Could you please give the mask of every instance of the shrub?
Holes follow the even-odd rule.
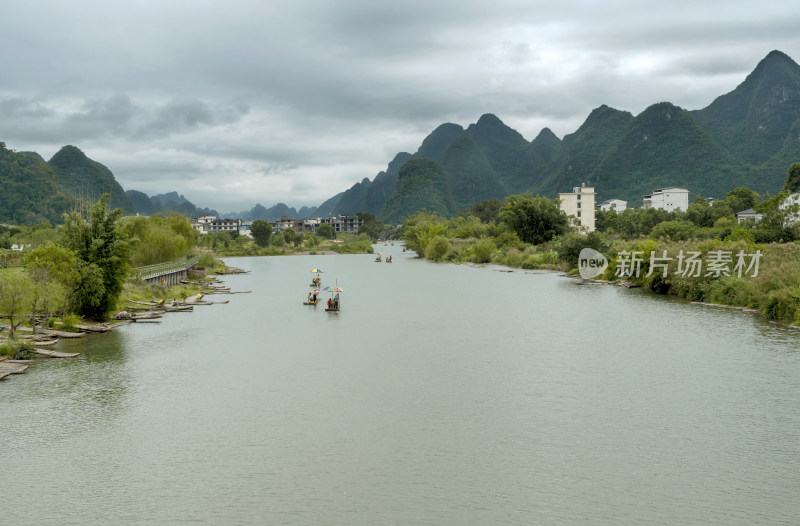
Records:
[[[667,237],[673,240],[686,240],[691,239],[694,235],[696,230],[695,226],[691,221],[681,220],[675,220],[671,221],[665,221],[658,224],[652,228],[650,235],[654,238],[658,239]]]
[[[79,316],[72,314],[63,317],[62,320],[60,330],[67,332],[81,332],[75,326],[81,323],[82,320]]]
[[[524,243],[520,239],[516,232],[510,231],[504,231],[495,237],[495,243],[497,247],[501,249],[506,248],[518,249],[523,247]]]
[[[35,355],[34,351],[35,347],[27,343],[11,340],[0,345],[0,355],[8,356],[12,359],[17,360],[24,360],[33,359]]]
[[[482,238],[472,246],[472,261],[476,263],[487,263],[491,262],[492,257],[496,250],[496,247],[493,240],[489,238]]]
[[[507,250],[505,255],[504,262],[505,265],[511,267],[521,267],[525,260],[524,254],[518,250],[514,248]]]
[[[426,259],[437,261],[439,261],[447,254],[450,249],[450,244],[444,236],[436,235],[426,246],[424,255]]]
[[[780,289],[771,291],[767,297],[766,301],[762,308],[762,312],[768,319],[786,322],[787,323],[796,323],[800,322],[800,289]]]

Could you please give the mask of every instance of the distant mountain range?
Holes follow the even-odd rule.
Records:
[[[778,193],[791,164],[800,161],[800,66],[781,51],[771,51],[738,87],[699,110],[686,110],[664,101],[652,105],[636,116],[604,105],[593,110],[579,129],[561,139],[546,127],[531,142],[490,113],[466,128],[449,122],[439,126],[424,139],[415,154],[400,152],[372,180],[365,178],[316,207],[291,208],[281,202],[270,208],[258,204],[252,209],[222,216],[249,219],[324,216],[368,212],[388,222],[396,223],[424,207],[449,217],[479,201],[525,192],[552,197],[582,183],[595,187],[598,201],[613,198],[627,199],[632,207],[640,206],[642,196],[659,187],[680,186],[688,188],[693,195],[720,197],[737,186],[747,186],[761,193]],[[65,146],[48,162],[34,152],[13,152],[0,143],[0,221],[28,223],[44,220],[55,221],[79,199],[95,199],[105,192],[111,192],[111,206],[146,215],[171,209],[189,215],[220,214],[206,208],[198,208],[177,192],[150,197],[134,190],[123,191],[108,168],[86,157],[76,146]]]
[[[637,116],[604,105],[592,111],[578,130],[560,140],[546,127],[531,143],[490,113],[465,129],[453,123],[442,124],[426,137],[415,154],[401,153],[371,181],[364,179],[347,190],[333,209],[335,213],[369,212],[388,222],[398,222],[423,207],[449,215],[480,201],[527,191],[551,197],[584,183],[595,187],[598,202],[612,198],[627,199],[633,207],[640,206],[642,196],[659,187],[678,186],[689,188],[694,196],[719,197],[738,186],[747,186],[761,193],[778,193],[792,163],[800,161],[800,66],[781,51],[771,51],[735,90],[714,100],[706,109],[688,111],[667,102],[655,103]],[[400,166],[412,159],[427,159],[439,166],[426,163]],[[451,201],[455,208],[444,206]]]

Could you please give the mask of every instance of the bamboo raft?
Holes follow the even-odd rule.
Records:
[[[20,374],[24,372],[28,367],[28,365],[13,363],[4,362],[0,361],[0,380],[12,374]]]
[[[42,333],[48,336],[55,336],[63,338],[78,338],[86,335],[86,332],[70,332],[54,330],[47,330]]]
[[[36,354],[53,358],[70,358],[75,357],[79,355],[79,353],[66,353],[44,349],[37,349],[33,351]]]

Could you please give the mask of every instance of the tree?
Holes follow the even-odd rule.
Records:
[[[312,232],[309,232],[305,234],[305,243],[309,245],[309,246],[313,248],[318,247],[320,243],[320,239],[319,236]]]
[[[556,201],[539,196],[533,197],[529,194],[507,196],[498,213],[499,219],[517,233],[520,239],[526,243],[539,244],[549,241],[555,236],[562,235],[569,230],[567,215],[560,210]]]
[[[143,266],[166,262],[188,254],[195,243],[197,233],[188,223],[184,215],[148,218],[141,215],[121,222],[121,227],[125,234],[126,238],[130,240],[131,262],[133,266]]]
[[[423,256],[428,245],[437,235],[444,235],[447,231],[446,221],[436,214],[423,210],[411,216],[403,223],[403,239],[408,249],[415,251],[418,255]]]
[[[787,178],[784,185],[783,190],[792,193],[800,191],[800,163],[794,163],[789,167]]]
[[[428,244],[424,253],[424,257],[429,260],[440,261],[450,249],[450,244],[446,238],[441,235],[436,235]]]
[[[334,239],[336,235],[335,230],[332,225],[326,223],[321,225],[316,229],[316,233],[320,236],[327,239]]]
[[[487,223],[496,221],[499,209],[504,203],[498,199],[491,199],[489,200],[485,200],[474,204],[471,209],[464,210],[460,213],[463,215],[473,215],[479,218],[482,222]]]
[[[785,190],[771,198],[756,205],[756,211],[762,214],[762,218],[753,229],[753,234],[757,242],[777,242],[781,241],[788,242],[800,237],[800,223],[796,220],[800,213],[800,205],[788,199],[789,192]]]
[[[762,200],[760,195],[756,192],[746,187],[738,187],[727,193],[725,197],[724,202],[728,204],[733,212],[736,213],[749,209],[754,208],[756,204]]]
[[[698,196],[693,203],[689,205],[686,213],[687,215],[687,219],[695,225],[699,227],[707,227],[712,225],[710,206],[704,198]]]
[[[385,228],[384,223],[376,219],[373,214],[369,213],[360,212],[355,215],[364,220],[363,224],[359,227],[358,234],[367,234],[372,240],[376,240]]]
[[[256,244],[260,247],[265,247],[269,246],[270,241],[272,234],[272,226],[267,221],[258,219],[253,221],[251,228],[251,232]]]
[[[76,297],[76,311],[83,316],[99,320],[105,319],[115,306],[129,269],[129,245],[118,229],[118,221],[121,215],[121,209],[109,211],[106,205],[109,197],[106,193],[89,211],[89,220],[85,221],[77,212],[64,216],[64,223],[59,230],[63,245],[73,251],[80,261],[79,270],[81,278]]]
[[[650,232],[651,237],[658,239],[669,237],[672,241],[679,240],[686,240],[690,239],[694,236],[696,228],[693,222],[685,220],[673,220],[659,223]]]
[[[298,234],[293,228],[289,227],[284,229],[282,233],[283,238],[285,243],[291,245],[297,240]]]
[[[15,340],[15,334],[16,326],[14,321],[24,313],[30,307],[30,292],[31,284],[29,279],[23,275],[14,273],[14,274],[0,276],[0,312],[4,313],[9,319],[10,331],[10,338]]]
[[[69,250],[49,242],[47,245],[41,246],[26,252],[24,258],[27,273],[32,282],[31,295],[31,320],[34,334],[36,330],[35,315],[39,308],[43,309],[47,317],[55,310],[54,306],[59,297],[63,300],[65,312],[68,298],[67,290],[77,282],[78,273],[75,268],[75,255]]]

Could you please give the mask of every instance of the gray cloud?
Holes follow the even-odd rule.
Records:
[[[47,158],[65,144],[74,144],[113,171],[125,188],[155,193],[177,190],[202,206],[243,210],[258,202],[269,206],[281,200],[291,206],[314,205],[385,168],[397,151],[415,151],[426,135],[444,121],[468,126],[486,112],[495,114],[530,140],[546,125],[560,136],[574,132],[593,109],[604,104],[635,114],[663,99],[692,110],[706,106],[716,97],[734,89],[768,52],[777,48],[796,58],[800,55],[797,9],[787,0],[761,4],[756,10],[750,1],[644,3],[631,0],[546,2],[539,0],[451,0],[390,3],[361,0],[274,2],[234,0],[225,4],[202,0],[190,4],[124,0],[119,2],[42,0],[34,2],[6,2],[0,22],[0,49],[13,50],[4,54],[4,74],[0,79],[0,139],[13,149],[38,151]]]

